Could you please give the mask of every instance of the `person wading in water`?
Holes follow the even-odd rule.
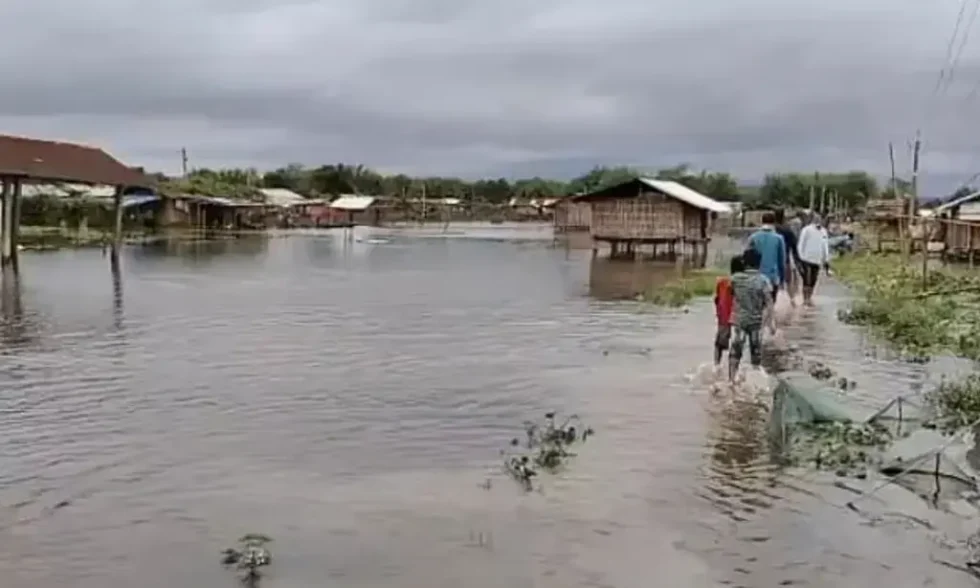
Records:
[[[803,298],[805,306],[812,306],[812,296],[822,267],[830,276],[829,257],[829,237],[822,225],[820,217],[815,213],[811,217],[809,223],[802,229],[797,247],[800,261],[800,270],[803,286]]]
[[[797,248],[797,234],[786,221],[784,209],[777,209],[774,214],[775,218],[775,230],[783,239],[786,251],[785,258],[785,267],[784,274],[786,278],[786,290],[792,306],[796,307],[796,296],[799,281],[794,270],[794,265],[797,270],[800,266],[799,256]]]
[[[786,285],[786,245],[782,237],[775,229],[776,214],[767,211],[762,217],[762,226],[749,237],[749,248],[754,250],[761,256],[759,270],[771,283],[771,304],[767,313],[767,322],[771,333],[775,333],[775,322],[772,310],[776,300],[779,289]]]

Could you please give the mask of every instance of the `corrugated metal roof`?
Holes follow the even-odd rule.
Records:
[[[155,202],[160,200],[160,196],[154,195],[135,195],[131,196],[124,196],[122,204],[123,208],[138,207],[148,203]]]
[[[46,196],[57,197],[79,196],[97,198],[111,198],[115,193],[115,186],[101,185],[92,186],[84,184],[72,183],[24,183],[22,187],[22,195],[26,197]]]
[[[214,206],[231,207],[261,207],[266,204],[240,200],[236,200],[222,197],[210,196],[191,194],[182,194],[179,198],[195,202]]]
[[[720,214],[732,212],[732,208],[725,203],[717,201],[681,184],[677,182],[666,180],[662,180],[644,177],[638,179],[643,183],[665,194],[673,197],[699,209],[715,212]]]
[[[424,200],[425,204],[435,206],[439,205],[450,206],[459,206],[462,202],[460,198],[446,197],[448,198],[428,198]],[[424,199],[418,198],[408,199],[408,201],[414,204],[421,204]]]
[[[573,201],[588,202],[615,197],[633,198],[639,195],[640,190],[634,191],[630,194],[623,194],[623,190],[638,183],[699,209],[727,215],[733,211],[728,204],[717,201],[704,195],[677,182],[645,177],[639,177],[628,181],[593,192],[572,197]]]
[[[330,203],[330,207],[335,209],[355,211],[360,211],[365,210],[373,204],[377,200],[373,197],[363,196],[341,196]]]
[[[307,199],[300,195],[290,190],[282,188],[263,188],[258,190],[264,197],[267,203],[277,206],[286,207],[300,203],[305,203]]]
[[[980,196],[980,191],[976,191],[942,204],[934,209],[935,214],[940,214],[950,209],[972,201],[978,199]]]
[[[35,139],[5,135],[0,135],[0,175],[10,175],[52,181],[79,182],[89,184],[100,184],[140,186],[152,183],[150,179],[142,173],[123,164],[98,148],[76,144]]]

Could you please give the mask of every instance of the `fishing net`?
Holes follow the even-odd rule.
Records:
[[[840,474],[865,475],[870,468],[918,487],[937,485],[940,478],[954,481],[972,488],[975,484],[974,471],[967,461],[967,455],[972,445],[972,437],[964,432],[949,436],[923,426],[931,415],[922,405],[905,397],[897,397],[877,410],[856,406],[838,389],[805,373],[789,373],[781,376],[773,392],[770,424],[772,437],[778,451],[791,463],[808,463],[818,467],[834,469]]]
[[[771,424],[775,432],[782,435],[788,427],[803,424],[826,423],[864,423],[872,415],[844,404],[839,398],[839,392],[826,384],[805,373],[789,373],[780,376],[773,392],[772,415]]]
[[[788,427],[801,424],[834,423],[864,424],[874,422],[885,424],[891,422],[921,423],[928,414],[921,405],[904,397],[897,397],[881,408],[871,409],[856,406],[847,402],[841,390],[806,373],[799,372],[781,375],[773,392],[772,415],[771,424],[774,430],[781,433]]]
[[[910,432],[895,441],[882,453],[880,471],[888,475],[907,478],[910,483],[921,486],[925,480],[920,480],[916,483],[915,477],[944,478],[972,487],[975,483],[974,471],[967,459],[967,455],[972,445],[972,440],[963,434],[945,435],[936,430],[921,428]]]

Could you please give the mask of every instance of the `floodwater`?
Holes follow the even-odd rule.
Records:
[[[504,226],[402,232],[347,240],[342,232],[302,232],[280,238],[128,248],[115,277],[99,250],[23,255],[19,281],[7,280],[0,295],[0,399],[3,417],[0,450],[0,571],[4,588],[232,587],[234,576],[219,566],[217,553],[248,531],[271,535],[275,560],[263,585],[278,588],[425,586],[433,587],[864,586],[969,586],[974,580],[929,561],[939,548],[934,534],[906,526],[873,525],[843,505],[854,497],[810,475],[777,471],[765,459],[764,416],[740,403],[723,402],[684,377],[710,358],[714,322],[709,301],[694,303],[687,313],[658,311],[628,300],[658,273],[640,264],[612,264],[589,253],[551,247],[550,230]],[[833,318],[845,292],[829,282],[817,295],[818,308],[791,317],[785,338],[805,356],[833,365],[875,403],[937,377],[922,367],[871,356],[859,332]],[[597,431],[565,475],[543,478],[541,492],[526,494],[499,473],[500,451],[526,420],[549,410],[577,413]]]

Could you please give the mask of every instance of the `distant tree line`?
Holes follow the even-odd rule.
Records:
[[[196,169],[179,179],[166,178],[158,173],[165,189],[183,192],[245,199],[258,197],[257,188],[285,188],[311,198],[331,197],[342,194],[382,195],[406,200],[422,198],[457,198],[467,203],[501,204],[513,199],[528,200],[556,198],[593,191],[641,176],[676,181],[712,198],[732,202],[742,202],[748,208],[805,207],[822,194],[832,195],[839,207],[857,209],[871,198],[887,198],[905,194],[908,189],[907,182],[899,181],[895,187],[888,186],[882,189],[874,177],[863,171],[836,173],[770,173],[757,185],[741,185],[733,175],[723,172],[695,171],[685,164],[651,171],[627,166],[597,167],[569,181],[540,178],[509,180],[505,178],[470,180],[453,177],[412,177],[404,174],[384,175],[362,165],[333,164],[313,167],[291,164],[284,167],[263,173],[253,169]]]

